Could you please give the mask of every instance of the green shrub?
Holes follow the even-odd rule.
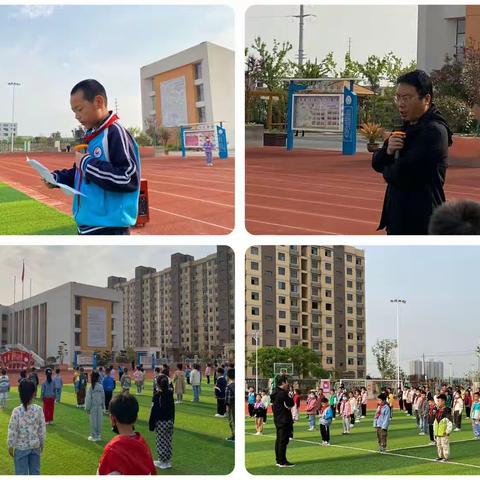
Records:
[[[471,132],[474,125],[474,119],[470,108],[464,100],[455,97],[447,96],[443,96],[436,98],[435,103],[454,133],[467,133]]]

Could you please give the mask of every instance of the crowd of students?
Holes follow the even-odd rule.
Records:
[[[153,376],[152,406],[148,423],[150,431],[155,432],[155,443],[158,460],[153,460],[149,447],[141,434],[135,431],[134,426],[138,419],[139,405],[135,396],[142,394],[145,384],[145,372],[142,365],[134,366],[132,375],[122,365],[118,369],[119,394],[115,392],[117,388],[117,372],[113,366],[95,369],[88,374],[82,366],[74,369],[73,382],[77,408],[85,409],[89,416],[90,424],[89,441],[95,442],[102,441],[103,415],[108,415],[112,429],[117,435],[106,445],[98,467],[98,474],[156,474],[156,468],[167,469],[172,467],[175,403],[181,403],[186,389],[185,383],[191,383],[193,394],[193,402],[199,402],[201,380],[200,365],[193,365],[187,378],[182,364],[178,364],[175,373],[170,377],[170,367],[165,364],[161,367],[156,367]],[[63,382],[60,370],[45,369],[45,379],[41,385],[36,369],[32,368],[29,373],[25,370],[21,371],[18,381],[18,392],[21,404],[13,409],[8,428],[8,450],[14,461],[15,473],[19,475],[40,474],[40,456],[45,444],[46,426],[53,423],[55,404],[61,402]],[[217,412],[215,416],[228,417],[232,435],[226,440],[235,441],[235,404],[234,364],[229,364],[227,368],[219,367],[213,373],[211,365],[206,366],[207,382],[210,383],[210,375],[214,373],[215,386],[214,390],[217,403]],[[10,387],[10,380],[4,368],[0,376],[0,408],[6,408]],[[41,407],[34,403],[40,386]],[[134,383],[136,388],[134,395],[130,391]]]
[[[429,435],[430,443],[438,448],[436,461],[447,462],[450,456],[449,437],[452,431],[461,431],[463,414],[471,421],[474,439],[480,440],[480,392],[472,393],[471,389],[461,386],[453,387],[445,384],[434,392],[427,387],[407,387],[398,391],[396,396],[390,388],[384,388],[377,397],[377,405],[373,415],[373,423],[376,433],[379,453],[387,452],[388,429],[392,420],[396,401],[400,412],[415,418],[417,428],[420,436]],[[252,386],[248,388],[247,397],[248,415],[256,420],[256,435],[262,435],[270,404],[276,429],[276,466],[281,467],[295,466],[286,459],[287,444],[294,438],[294,424],[299,421],[302,402],[300,391],[289,384],[288,377],[280,376],[273,387],[271,394],[266,389],[257,394]],[[304,400],[304,411],[308,418],[308,431],[316,431],[317,418],[323,447],[330,445],[330,426],[336,418],[342,419],[342,435],[350,435],[354,426],[367,416],[368,394],[365,387],[355,388],[348,390],[341,384],[338,389],[331,389],[328,395],[322,389],[310,390]]]

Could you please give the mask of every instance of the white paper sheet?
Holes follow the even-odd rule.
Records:
[[[47,167],[43,165],[38,161],[34,159],[27,158],[27,163],[38,172],[43,179],[49,183],[58,187],[62,190],[65,194],[70,196],[77,195],[85,196],[84,194],[73,188],[67,185],[57,182],[52,174]]]

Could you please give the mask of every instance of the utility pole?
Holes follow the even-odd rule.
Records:
[[[299,15],[290,15],[290,17],[297,18],[299,19],[299,38],[298,59],[298,63],[300,66],[303,65],[303,61],[305,57],[303,46],[304,34],[304,19],[307,17],[316,17],[312,14],[304,14],[304,5],[300,5]]]
[[[14,126],[15,120],[14,122],[15,116],[15,87],[21,85],[20,83],[12,81],[13,82],[8,82],[8,86],[12,86],[12,114],[11,135],[11,150],[13,153],[14,149]]]
[[[349,37],[348,42],[348,53],[351,58],[351,37]]]

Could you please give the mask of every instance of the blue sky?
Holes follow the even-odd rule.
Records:
[[[7,84],[10,80],[23,84],[15,90],[16,118],[19,124],[19,135],[47,135],[58,130],[67,135],[76,125],[69,103],[69,93],[74,84],[86,78],[96,78],[106,87],[111,109],[117,97],[120,117],[125,126],[141,126],[140,67],[158,60],[204,41],[210,41],[230,49],[234,49],[234,18],[232,8],[221,6],[0,6],[0,121],[11,121],[12,89]]]
[[[21,286],[22,261],[25,261],[25,297],[29,292],[30,279],[32,279],[32,291],[34,295],[68,282],[73,281],[99,286],[107,286],[107,276],[122,276],[130,279],[134,277],[135,267],[141,265],[161,270],[170,266],[170,255],[179,252],[191,255],[198,259],[216,252],[216,246],[135,246],[131,247],[111,246],[74,246],[58,245],[56,246],[0,246],[0,304],[9,305],[13,304],[13,278],[17,277],[17,302]],[[88,262],[81,261],[88,257]]]
[[[431,358],[441,360],[439,353],[444,352],[445,373],[448,374],[448,362],[453,363],[453,375],[460,375],[471,369],[476,360],[472,352],[480,342],[479,302],[480,248],[463,246],[457,247],[425,246],[379,247],[364,247],[366,257],[367,349],[370,353],[373,344],[380,338],[396,338],[396,310],[390,299],[406,299],[408,304],[400,306],[400,343],[401,365],[407,372],[409,360],[420,359],[423,352],[427,360]],[[376,373],[374,357],[370,355],[368,360],[369,372]]]
[[[382,56],[391,51],[408,63],[416,58],[417,42],[417,27],[418,9],[416,5],[305,5],[303,13],[313,15],[305,19],[304,36],[304,52],[308,59],[323,59],[331,50],[339,66],[343,66],[343,60],[351,38],[351,52],[354,59],[364,61],[371,54]],[[289,40],[293,47],[289,54],[292,61],[298,51],[298,19],[291,16],[299,14],[299,5],[277,5],[273,11],[270,6],[256,5],[249,8],[246,14],[245,40],[246,46],[250,46],[258,35],[271,46],[274,38],[281,42]]]

